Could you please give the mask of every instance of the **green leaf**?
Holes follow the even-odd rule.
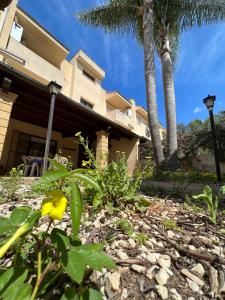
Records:
[[[30,215],[32,208],[28,206],[23,206],[21,207],[15,208],[12,212],[10,216],[10,222],[12,225],[19,226],[21,224],[25,223],[28,218]]]
[[[30,300],[32,293],[32,286],[29,284],[24,283],[20,283],[16,285],[14,284],[8,292],[4,297],[4,300],[15,300],[19,299],[24,300]]]
[[[82,174],[74,174],[73,177],[81,181],[95,189],[99,192],[101,192],[101,189],[99,185],[96,180],[95,180],[89,176]]]
[[[225,195],[225,186],[222,186],[220,190],[220,193],[224,195]]]
[[[71,278],[73,280],[79,284],[82,282],[84,276],[86,265],[86,264],[81,254],[80,254],[74,249],[68,252],[68,259],[66,263],[65,265],[64,263],[64,269],[66,272]]]
[[[75,289],[71,287],[69,288],[67,288],[65,292],[60,299],[61,300],[79,300],[79,296],[77,294],[76,289]]]
[[[9,220],[10,219],[4,218],[0,218],[0,235],[11,233],[16,231],[17,227],[11,224]]]
[[[53,167],[58,170],[66,172],[68,172],[68,171],[64,165],[53,159],[49,159],[51,158],[47,159],[50,161],[51,165],[51,167]]]
[[[12,268],[14,267],[10,268],[1,274],[0,279],[0,296],[2,291],[6,286],[7,286],[10,281],[11,277],[12,277],[14,272],[14,268]]]
[[[203,190],[203,191],[206,195],[211,196],[212,194],[212,189],[207,185],[206,185]]]
[[[52,241],[55,245],[58,251],[65,256],[69,248],[70,243],[69,238],[64,231],[57,228],[54,228],[51,233],[51,239]]]
[[[89,173],[89,172],[94,170],[90,169],[78,168],[80,169],[76,169],[69,172],[71,176],[72,175],[77,174]]]
[[[89,288],[88,291],[87,289],[83,295],[83,300],[102,300],[103,298],[102,293],[98,290],[93,288]]]
[[[79,231],[80,224],[83,211],[83,201],[81,193],[79,186],[75,183],[73,183],[72,186],[71,190],[70,209],[71,218],[72,222],[73,238],[76,239],[78,235]]]
[[[69,175],[69,173],[66,169],[66,171],[62,170],[54,170],[52,171],[46,171],[43,175],[39,180],[38,182],[34,184],[35,187],[41,185],[48,184],[59,180],[60,179],[64,178]]]
[[[96,193],[93,200],[93,207],[96,208],[101,205],[102,205],[103,201],[102,197],[103,199],[103,197],[102,193]]]
[[[98,271],[101,271],[103,267],[104,268],[107,268],[112,269],[116,268],[116,266],[112,259],[104,253],[102,252],[92,252],[84,251],[80,252],[79,252],[85,260],[87,264],[88,265],[92,268]]]
[[[103,244],[100,244],[92,243],[90,244],[86,244],[76,247],[76,250],[79,251],[91,251],[98,252],[102,251],[104,247]]]
[[[35,225],[36,227],[41,216],[41,212],[39,211],[35,211],[32,213],[31,214],[27,221],[29,224],[31,230]]]
[[[17,289],[23,284],[27,277],[28,271],[23,269],[16,268],[14,269],[13,270],[13,274],[10,278],[10,279],[7,284],[3,289],[2,294],[0,297],[0,299],[2,295],[2,297],[4,299],[11,300],[12,294],[12,290]],[[18,295],[17,293],[17,297],[18,299]]]

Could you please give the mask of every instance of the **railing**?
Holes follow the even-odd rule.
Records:
[[[118,109],[114,109],[110,111],[105,115],[112,120],[128,127],[131,129],[133,128],[132,124],[132,120],[131,117],[127,116],[126,114],[122,112]]]
[[[43,78],[48,81],[56,81],[58,84],[63,85],[64,81],[64,76],[62,72],[56,67],[47,61],[31,50],[13,38],[11,36],[7,49],[8,51],[23,60],[24,60],[24,68],[33,73],[34,75],[33,77],[36,79],[35,76],[36,75]]]

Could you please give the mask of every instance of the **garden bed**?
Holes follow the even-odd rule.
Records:
[[[121,211],[111,213],[105,210],[101,210],[97,213],[93,211],[92,207],[87,206],[84,213],[80,236],[83,242],[90,243],[103,243],[105,252],[113,258],[117,265],[117,269],[112,271],[105,269],[100,272],[94,271],[90,278],[101,290],[105,299],[127,299],[131,300],[150,299],[192,300],[197,299],[224,299],[225,291],[225,251],[224,247],[225,239],[225,222],[223,213],[218,213],[217,225],[211,225],[207,215],[202,211],[195,212],[192,208],[185,205],[178,199],[161,199],[153,197],[146,197],[151,202],[149,207],[144,214],[136,212],[133,205],[128,205]],[[7,216],[16,207],[24,205],[30,205],[35,209],[40,209],[42,197],[34,199],[25,199],[18,202],[12,201],[1,205],[0,216]],[[66,213],[61,221],[54,221],[56,226],[68,232],[71,231],[70,215]],[[46,231],[46,225],[44,217],[40,224],[39,231]],[[10,264],[9,260],[3,260],[0,265]]]

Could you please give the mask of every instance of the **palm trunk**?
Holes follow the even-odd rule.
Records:
[[[177,142],[177,138],[176,115],[176,102],[174,88],[173,72],[173,68],[170,53],[169,40],[166,34],[163,40],[164,40],[163,45],[164,45],[160,55],[161,59],[162,71],[164,90],[165,108],[166,112],[167,130],[167,136],[168,158],[167,156],[168,162],[168,166],[170,170],[177,170],[178,166]]]
[[[154,152],[156,163],[157,165],[161,165],[164,161],[164,157],[161,140],[159,125],[158,116],[158,112],[156,98],[156,87],[155,76],[154,53],[154,16],[152,7],[153,3],[153,0],[144,0],[143,26],[144,46],[145,71],[146,88],[146,92],[148,111],[149,126],[151,135],[152,144]]]

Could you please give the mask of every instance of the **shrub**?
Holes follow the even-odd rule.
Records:
[[[199,200],[204,202],[202,203],[206,205],[210,215],[209,220],[214,224],[216,224],[218,206],[220,201],[225,193],[225,186],[221,187],[219,194],[215,195],[213,195],[213,191],[212,190],[209,186],[205,186],[202,193],[198,195],[193,196],[194,199]]]
[[[0,199],[0,203],[4,203],[2,202],[17,200],[19,196],[18,196],[17,192],[22,181],[23,173],[23,165],[19,165],[19,166],[12,168],[7,177],[2,177],[2,179],[0,181],[0,186],[1,192]]]
[[[115,268],[115,264],[103,251],[103,246],[99,244],[82,244],[78,236],[80,223],[83,210],[83,202],[79,185],[79,181],[87,184],[100,191],[100,188],[95,180],[91,177],[83,174],[83,170],[68,171],[65,167],[57,162],[52,162],[54,168],[50,171],[46,172],[36,185],[45,185],[52,182],[59,183],[61,188],[46,193],[46,196],[42,204],[41,211],[32,211],[32,208],[28,206],[21,207],[14,209],[9,218],[0,218],[0,258],[6,258],[6,260],[1,260],[0,269],[0,299],[8,299],[29,300],[40,299],[101,299],[101,293],[90,280],[90,275],[94,269],[99,271],[103,268]],[[68,235],[63,231],[55,227],[54,220],[62,220],[69,201],[72,230],[72,236]],[[64,180],[69,177],[73,177],[73,183],[70,187],[68,198],[62,190]],[[46,217],[43,221],[47,222],[45,232],[38,232],[37,228],[42,215]]]
[[[85,141],[83,137],[79,133],[75,135],[78,137],[81,144],[84,148],[84,151],[87,157],[87,161],[83,161],[83,165],[89,168],[88,172],[95,178],[101,187],[101,193],[96,193],[96,191],[92,189],[88,188],[84,196],[84,199],[89,202],[94,199],[93,203],[95,207],[102,204],[107,205],[118,207],[128,202],[133,202],[140,188],[142,175],[141,173],[137,174],[133,178],[128,175],[128,171],[126,163],[126,158],[125,153],[120,153],[118,150],[117,156],[117,160],[112,162],[106,167],[103,169],[98,168],[93,152],[89,149],[87,140]]]

